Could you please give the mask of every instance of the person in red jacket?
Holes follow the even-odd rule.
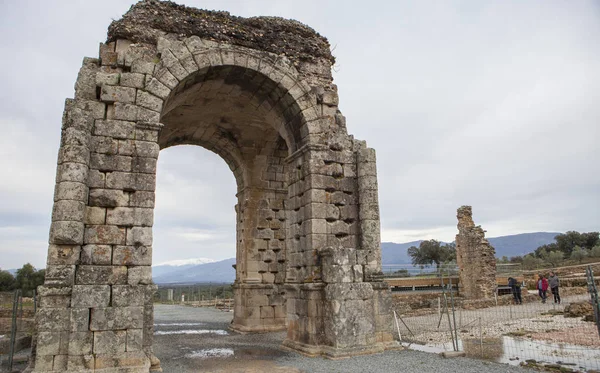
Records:
[[[540,274],[538,279],[536,289],[537,287],[539,295],[542,300],[542,303],[546,303],[546,301],[547,295],[546,295],[548,288],[548,281],[544,276]]]

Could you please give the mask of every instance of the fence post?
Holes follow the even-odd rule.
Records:
[[[598,332],[600,337],[600,302],[598,296],[598,290],[595,283],[592,266],[590,264],[586,269],[587,280],[588,286],[588,292],[590,293],[591,301],[594,312],[595,320],[597,327]]]
[[[15,343],[16,339],[17,327],[17,322],[18,304],[21,290],[16,290],[14,294],[12,316],[11,333],[9,350],[8,363],[9,371],[12,371],[13,365],[13,359]]]

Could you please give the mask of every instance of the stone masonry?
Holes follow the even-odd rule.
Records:
[[[381,274],[380,231],[375,151],[347,134],[345,119],[338,108],[339,98],[330,72],[334,61],[327,39],[299,22],[273,17],[239,18],[228,13],[199,10],[168,2],[140,1],[109,27],[108,40],[99,47],[99,58],[84,58],[75,86],[75,98],[65,101],[45,283],[40,289],[41,302],[37,315],[38,332],[34,372],[146,372],[162,370],[152,350],[153,322],[152,235],[157,159],[161,149],[184,144],[201,146],[221,156],[232,170],[237,183],[237,256],[233,329],[247,333],[287,329],[286,347],[310,355],[336,357],[375,352],[393,346],[390,291]]]
[[[475,226],[472,216],[472,210],[471,206],[462,206],[457,210],[458,226],[459,233],[456,236],[456,245],[457,263],[459,268],[460,294],[467,299],[477,299],[494,297],[496,290],[496,267],[495,250],[485,238],[484,230],[479,226]]]

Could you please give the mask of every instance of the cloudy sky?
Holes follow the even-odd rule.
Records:
[[[464,204],[473,205],[475,221],[486,229],[490,237],[534,231],[600,230],[600,3],[594,1],[454,1],[230,0],[187,1],[186,5],[227,11],[240,16],[273,15],[300,20],[329,38],[337,62],[334,75],[340,94],[340,107],[348,119],[348,131],[377,149],[383,241],[403,242],[431,238],[451,241],[456,232],[456,208]],[[86,1],[34,1],[0,0],[0,129],[0,268],[15,268],[28,261],[41,268],[45,263],[55,172],[64,99],[73,96],[73,87],[83,56],[97,56],[98,43],[105,40],[108,24],[126,11],[132,2],[120,0]],[[200,257],[223,259],[235,256],[235,180],[225,163],[217,156],[199,147],[176,147],[160,152],[155,225],[154,262]]]

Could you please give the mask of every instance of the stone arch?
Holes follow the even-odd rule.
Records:
[[[389,290],[381,275],[378,198],[374,149],[348,135],[331,76],[332,60],[326,40],[313,30],[294,21],[266,18],[246,19],[184,7],[167,2],[140,1],[122,19],[111,24],[108,42],[100,46],[99,59],[85,58],[75,86],[75,98],[67,100],[64,113],[45,284],[41,287],[35,372],[67,371],[146,372],[160,368],[152,349],[153,320],[151,262],[156,161],[161,148],[183,144],[200,145],[219,154],[234,172],[238,186],[237,239],[234,329],[247,332],[288,329],[284,346],[310,355],[343,356],[380,351],[393,344]],[[230,38],[227,33],[211,34],[214,24],[238,35]],[[290,42],[280,43],[280,33],[287,33]]]

